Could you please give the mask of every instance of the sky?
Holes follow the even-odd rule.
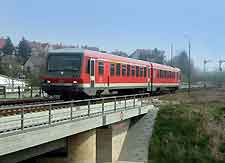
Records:
[[[129,0],[37,0],[1,0],[0,28],[0,36],[10,36],[14,44],[18,44],[19,40],[24,36],[26,39],[52,43],[74,44],[96,46],[108,51],[111,51],[116,49],[124,51],[130,54],[137,48],[158,48],[166,51],[167,59],[170,55],[170,47],[173,43],[175,54],[184,49],[187,49],[188,39],[191,43],[191,55],[197,67],[202,69],[204,58],[213,61],[207,64],[208,70],[212,70],[218,67],[218,59],[225,59],[225,0]]]

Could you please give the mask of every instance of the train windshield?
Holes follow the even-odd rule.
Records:
[[[81,54],[63,54],[65,53],[57,54],[53,54],[51,53],[48,58],[48,69],[49,73],[51,71],[70,71],[76,73],[78,75],[80,73],[81,63]]]

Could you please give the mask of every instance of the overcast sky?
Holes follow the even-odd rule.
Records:
[[[223,0],[137,0],[44,0],[6,0],[1,2],[0,27],[0,36],[10,36],[16,45],[23,35],[27,40],[35,40],[45,42],[56,43],[61,42],[65,44],[87,44],[92,46],[96,46],[109,51],[117,49],[130,53],[137,48],[153,48],[157,47],[166,51],[166,55],[169,56],[169,52],[170,44],[173,43],[177,52],[188,47],[186,46],[189,38],[192,44],[192,55],[196,64],[201,68],[204,59],[210,59],[214,62],[208,64],[209,70],[217,67],[219,59],[225,59],[225,1]]]

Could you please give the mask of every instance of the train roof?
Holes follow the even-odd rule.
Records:
[[[165,65],[151,62],[141,60],[125,57],[120,56],[107,53],[106,53],[95,51],[79,48],[65,48],[61,49],[49,50],[49,53],[55,53],[53,54],[62,53],[86,53],[88,55],[95,57],[100,57],[107,60],[110,57],[111,60],[114,60],[114,62],[122,62],[126,63],[128,62],[132,64],[137,64],[150,65],[154,68],[165,70],[172,71],[180,71],[180,69],[178,68]]]
[[[48,54],[49,53],[82,53],[86,50],[79,48],[64,48],[60,49],[57,49],[49,50]]]
[[[166,65],[156,63],[152,63],[153,68],[162,69],[163,70],[174,71],[178,72],[181,70],[179,68]]]
[[[95,55],[100,56],[102,58],[107,60],[108,59],[109,59],[114,62],[116,63],[117,62],[121,62],[133,64],[147,65],[151,65],[151,62],[149,62],[141,60],[130,58],[116,55],[108,53],[99,52],[95,51],[86,50],[86,52],[90,55],[94,54]]]

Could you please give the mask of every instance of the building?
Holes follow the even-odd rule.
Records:
[[[3,47],[4,48],[6,41],[4,38],[0,38],[0,56],[3,56],[4,55],[2,51]]]
[[[20,86],[22,91],[24,90],[24,88],[27,84],[22,80],[10,78],[10,77],[3,75],[0,74],[0,86],[2,86],[6,87],[6,92],[14,92],[18,91],[18,86]]]
[[[48,50],[50,45],[47,43],[43,43],[34,41],[28,42],[28,43],[31,49],[31,55],[24,65],[24,69],[31,72],[38,74],[39,73],[41,68],[45,66],[45,61],[47,56]]]

